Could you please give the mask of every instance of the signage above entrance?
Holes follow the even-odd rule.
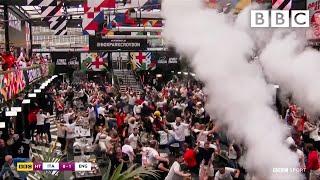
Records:
[[[91,51],[95,51],[99,50],[108,51],[124,50],[128,51],[145,50],[147,49],[147,39],[106,39],[108,38],[90,36],[89,39],[89,48]]]

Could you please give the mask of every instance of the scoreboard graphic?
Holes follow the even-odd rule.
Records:
[[[17,165],[17,171],[29,172],[32,171],[77,171],[91,171],[91,163],[73,162],[67,162],[53,163],[45,162],[41,163],[25,162],[18,162]]]

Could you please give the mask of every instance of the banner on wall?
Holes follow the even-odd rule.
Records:
[[[319,3],[320,5],[320,0],[307,0],[307,9],[309,10],[310,20],[310,28],[306,31],[306,35],[307,39],[313,40],[316,39],[320,39],[320,8]]]
[[[36,67],[38,68],[29,69],[24,71],[25,79],[27,85],[28,83],[28,85],[33,83],[42,77],[42,72],[40,67]]]
[[[121,60],[124,61],[128,61],[129,59],[128,52],[112,52],[111,55],[112,53],[111,57],[112,61],[117,61]]]
[[[90,71],[107,71],[108,69],[108,52],[102,52],[98,53],[81,53],[81,69],[83,72]]]
[[[154,59],[151,52],[131,52],[130,55],[130,60],[132,65],[132,69],[135,70],[153,70],[155,69],[157,64],[156,59]]]
[[[55,72],[58,73],[70,73],[72,74],[74,70],[80,67],[80,53],[74,52],[65,53],[59,52],[55,52],[51,54],[51,56],[52,60],[56,67],[55,68]]]
[[[168,51],[164,51],[152,52],[153,59],[155,59],[157,63],[157,68],[169,70],[173,70],[177,68],[179,65],[180,59],[180,55],[176,53],[177,52],[173,49],[169,49]]]
[[[0,75],[0,93],[4,100],[6,101],[13,98],[13,97],[19,93],[24,89],[26,85],[25,78],[23,71],[24,70],[18,70],[16,71],[8,72],[8,73]]]
[[[101,37],[90,36],[89,39],[89,49],[93,51],[100,50],[105,50],[103,51],[110,50],[146,50],[147,48],[147,39],[109,39]]]

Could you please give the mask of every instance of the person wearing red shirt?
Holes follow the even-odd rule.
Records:
[[[36,108],[31,110],[30,111],[28,115],[28,119],[29,127],[27,134],[28,132],[30,138],[31,135],[31,139],[33,143],[34,141],[34,132],[36,128],[37,119],[36,114],[37,114],[39,110],[40,109]]]
[[[312,145],[314,144],[307,144],[306,147],[306,149],[308,153],[308,158],[306,166],[306,170],[309,171],[310,171],[309,178],[309,180],[319,180],[320,178],[320,174],[319,161],[318,152],[314,146]]]
[[[194,149],[189,145],[186,143],[184,143],[184,149],[186,149],[184,153],[184,160],[189,170],[197,174],[198,172],[195,171],[199,168],[195,168],[197,165],[196,157],[196,153]]]
[[[116,113],[115,118],[116,116],[116,120],[118,132],[120,134],[122,134],[123,126],[126,116],[126,112],[125,114],[121,109],[120,111]]]

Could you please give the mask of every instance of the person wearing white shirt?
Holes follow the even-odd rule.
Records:
[[[304,132],[308,132],[309,134],[309,138],[313,140],[314,141],[313,143],[318,151],[320,150],[320,141],[319,130],[319,126],[318,124],[314,124],[309,122],[305,122],[307,123],[304,123]]]
[[[184,178],[185,177],[189,177],[192,175],[189,173],[185,173],[181,171],[180,163],[181,165],[183,162],[183,156],[180,155],[176,157],[176,160],[171,166],[167,176],[166,176],[165,180],[179,180]]]
[[[238,178],[240,174],[240,171],[237,169],[226,167],[221,167],[216,173],[214,179],[215,180],[233,180],[233,175],[236,178]]]
[[[63,116],[63,118],[64,122],[68,123],[70,118],[74,113],[73,112],[72,113],[70,109],[68,113],[67,109],[65,113]]]
[[[173,133],[171,133],[172,137],[169,141],[168,144],[168,146],[175,143],[179,143],[179,147],[182,149],[183,148],[183,144],[185,140],[185,132],[187,128],[189,128],[190,125],[185,123],[182,123],[181,117],[176,117],[176,121],[175,123],[171,123],[173,129]],[[168,129],[167,131],[166,129],[167,133],[169,133]]]
[[[99,145],[101,152],[105,152],[109,149],[110,145],[110,140],[113,139],[109,136],[108,135],[105,130],[102,126],[99,126],[99,132],[96,136],[95,142],[94,143]]]
[[[135,106],[136,96],[132,93],[131,92],[128,96],[129,111],[129,112],[133,112],[134,104]]]
[[[99,106],[101,107],[97,108],[98,114],[106,115],[105,114],[106,110],[103,106]]]
[[[40,109],[36,116],[37,121],[36,125],[37,129],[36,142],[39,143],[40,143],[40,134],[41,136],[42,141],[43,139],[43,134],[45,133],[44,130],[45,130],[44,127],[45,120],[47,117],[43,112],[43,111],[44,110]]]
[[[133,147],[130,146],[130,143],[128,139],[126,138],[124,141],[125,144],[122,146],[122,152],[128,155],[131,163],[132,162],[133,162],[135,157],[135,153],[134,152]]]
[[[135,117],[129,117],[128,120],[128,134],[132,134],[134,130],[134,129],[138,127],[139,123],[137,122]]]
[[[90,126],[91,132],[93,132],[95,123],[96,123],[96,116],[94,108],[91,103],[90,105],[89,103],[89,107],[87,109],[89,122]]]
[[[165,158],[160,156],[159,152],[155,149],[157,144],[157,142],[153,140],[150,143],[150,147],[143,147],[142,150],[142,166],[147,167],[155,167],[157,166],[159,161],[164,162],[165,162],[169,163],[169,159]]]
[[[142,105],[136,104],[133,109],[134,115],[137,116],[135,115],[140,115],[141,111]]]
[[[295,153],[295,155],[296,153],[299,159],[299,168],[303,168],[302,169],[306,168],[305,161],[305,157],[303,152],[299,149],[297,147],[295,144],[291,144],[289,147],[291,151]]]
[[[72,151],[73,147],[74,140],[75,136],[75,130],[76,122],[72,122],[74,121],[71,119],[69,119],[69,123],[66,123],[66,130],[67,134],[66,132],[67,147],[67,151]]]
[[[131,146],[134,150],[137,150],[138,146],[139,138],[140,138],[138,134],[139,132],[137,128],[134,128],[133,131],[132,135],[131,133],[130,136],[128,138],[129,141]]]

